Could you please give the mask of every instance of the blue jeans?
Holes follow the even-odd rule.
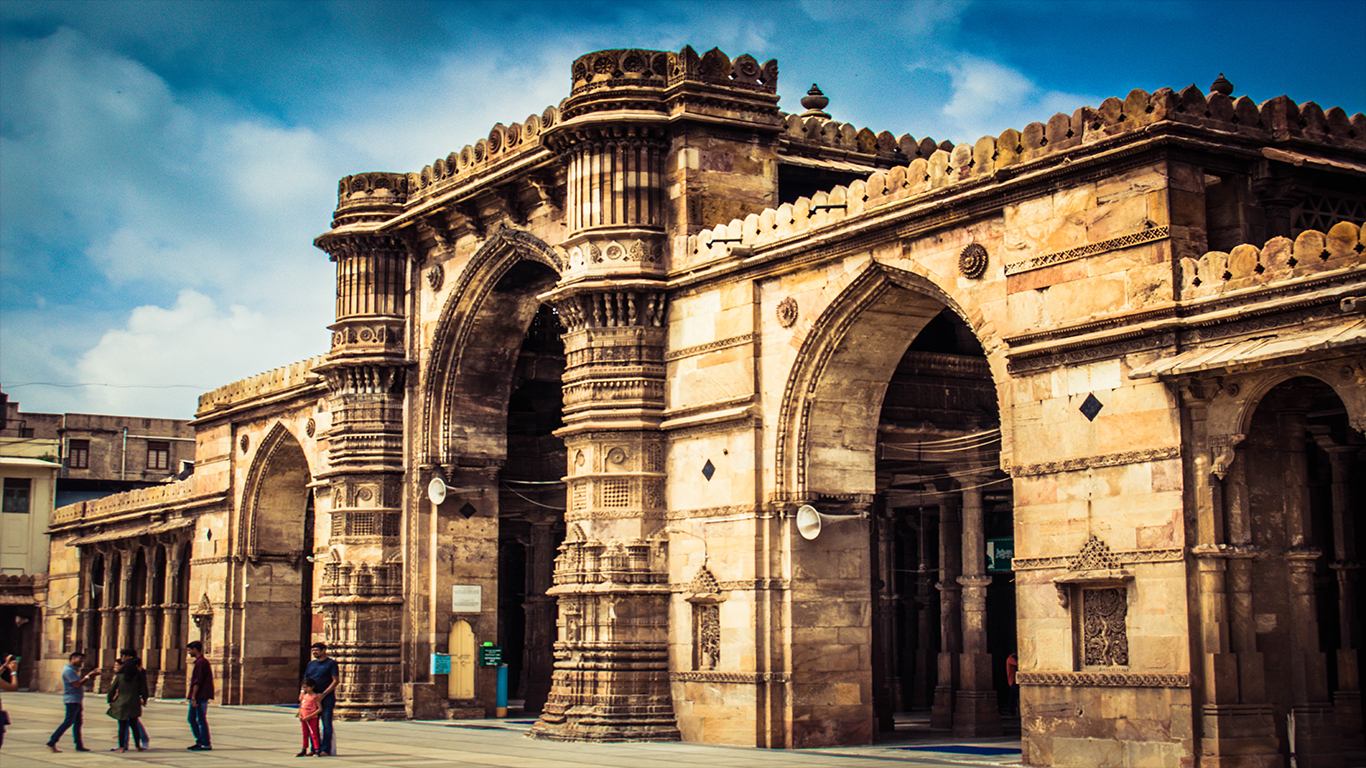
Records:
[[[64,721],[52,735],[47,746],[55,747],[59,739],[69,727],[72,731],[74,742],[77,749],[83,748],[82,730],[83,714],[83,705],[80,701],[73,703],[65,703],[65,709],[66,713]]]
[[[336,702],[335,694],[330,694],[322,698],[319,719],[321,735],[321,751],[331,755],[333,751],[333,712]]]
[[[207,747],[211,746],[210,732],[206,717],[207,700],[194,700],[189,706],[188,721],[197,745]]]

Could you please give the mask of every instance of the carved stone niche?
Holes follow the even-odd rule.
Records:
[[[720,590],[718,582],[706,566],[702,566],[693,580],[688,586],[688,593],[684,599],[692,605],[693,672],[718,669],[720,662],[720,604],[726,600],[728,595]]]
[[[1075,664],[1076,668],[1097,667],[1127,667],[1129,662],[1127,631],[1127,612],[1129,587],[1133,575],[1120,567],[1117,559],[1105,543],[1092,535],[1076,555],[1069,558],[1069,571],[1052,579],[1058,593],[1060,604],[1072,613],[1076,654]]]

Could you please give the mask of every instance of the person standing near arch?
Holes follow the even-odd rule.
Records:
[[[339,685],[341,677],[339,665],[335,660],[328,657],[326,643],[316,642],[310,647],[314,658],[306,667],[304,676],[305,680],[312,680],[316,684],[314,690],[321,695],[321,710],[318,718],[321,731],[321,745],[317,755],[330,755],[334,753],[333,711],[336,703],[335,690]]]

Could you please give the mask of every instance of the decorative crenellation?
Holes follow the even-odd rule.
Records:
[[[523,122],[506,125],[499,123],[494,126],[487,137],[435,161],[417,173],[406,174],[409,196],[414,200],[429,198],[457,184],[479,176],[489,169],[499,166],[508,161],[542,151],[540,137],[543,131],[560,122],[560,109],[556,106],[549,106],[539,115],[529,115]]]
[[[1258,105],[1245,96],[1234,99],[1217,92],[1207,97],[1193,85],[1179,92],[1166,87],[1151,94],[1137,88],[1124,99],[1107,98],[1099,108],[1081,107],[1071,115],[1056,114],[1045,123],[1031,123],[1022,131],[1010,129],[995,137],[983,137],[973,144],[940,145],[927,156],[916,157],[907,164],[871,174],[866,181],[860,180],[706,230],[688,238],[685,253],[702,256],[702,261],[729,257],[738,247],[741,251],[794,237],[813,229],[833,225],[871,209],[926,195],[959,183],[995,179],[1013,172],[1007,169],[1047,157],[1059,162],[1068,151],[1122,135],[1138,133],[1157,123],[1177,123],[1237,134],[1251,140],[1271,141],[1292,138],[1366,148],[1366,114],[1351,115],[1337,107],[1325,111],[1312,101],[1299,105],[1284,95]],[[922,140],[915,146],[921,155],[934,142]],[[842,128],[837,132],[843,137],[850,133]]]
[[[1010,466],[1007,470],[1012,477],[1026,477],[1077,471],[1096,468],[1119,466],[1180,458],[1181,452],[1180,445],[1161,448],[1146,449],[1032,464],[1016,465]]]
[[[690,46],[685,46],[678,55],[671,56],[672,62],[668,85],[673,86],[686,82],[707,83],[771,94],[776,94],[778,75],[778,64],[776,60],[770,60],[761,65],[750,55],[744,54],[731,61],[728,56],[717,48],[713,48],[699,57]]]
[[[1022,686],[1122,687],[1131,688],[1190,688],[1190,679],[1188,674],[1167,674],[1116,672],[1084,672],[1018,672],[1016,679],[1018,684]]]
[[[379,222],[388,218],[401,209],[407,201],[411,186],[407,174],[397,173],[372,172],[348,176],[341,179],[338,186],[338,202],[333,221],[333,227]]]
[[[330,561],[324,564],[320,598],[333,598],[353,596],[373,598],[378,597],[402,597],[402,563],[373,564]]]
[[[195,497],[194,483],[190,481],[177,481],[123,492],[102,498],[63,506],[55,510],[52,521],[54,527],[68,523],[135,514],[150,511],[164,511],[166,507],[184,504]]]
[[[278,368],[219,387],[199,396],[196,417],[202,418],[214,410],[225,409],[248,400],[279,393],[298,387],[317,383],[321,380],[314,372],[315,368],[326,361],[326,356],[319,356]]]
[[[1356,270],[1366,266],[1366,227],[1351,222],[1343,221],[1335,224],[1325,233],[1315,230],[1305,230],[1293,240],[1285,237],[1272,238],[1261,247],[1249,244],[1239,245],[1228,252],[1211,251],[1196,259],[1187,257],[1181,260],[1181,298],[1188,299],[1217,295],[1303,277],[1311,274],[1342,270]]]
[[[814,145],[869,156],[866,161],[905,165],[918,158],[928,158],[938,151],[952,152],[954,145],[950,140],[937,141],[930,137],[916,138],[906,133],[898,137],[887,131],[875,133],[871,130],[824,117],[801,114],[785,114],[784,119],[784,140],[795,149],[805,145]]]
[[[664,556],[660,543],[641,540],[604,542],[590,539],[568,538],[559,547],[560,554],[555,558],[554,582],[557,586],[592,584],[640,585],[649,584],[667,584],[667,572],[663,566]]]

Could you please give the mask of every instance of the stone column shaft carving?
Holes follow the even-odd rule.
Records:
[[[961,621],[962,625],[963,649],[959,671],[961,686],[955,698],[954,731],[958,735],[978,737],[999,735],[1002,731],[997,697],[993,682],[992,658],[987,650],[986,605],[987,589],[993,578],[985,573],[986,552],[982,493],[976,475],[966,475],[959,478],[963,503],[961,537],[962,575],[957,579],[963,588]]]

